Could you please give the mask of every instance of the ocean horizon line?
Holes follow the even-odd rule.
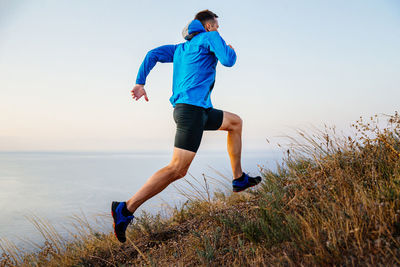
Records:
[[[140,149],[136,150],[132,149],[126,150],[67,150],[69,149],[61,150],[44,150],[33,150],[0,150],[0,154],[4,154],[13,153],[17,154],[20,153],[25,153],[29,154],[42,153],[54,154],[63,153],[99,153],[110,154],[114,153],[127,154],[148,154],[153,153],[168,154],[173,152],[173,149]],[[265,152],[277,152],[282,151],[279,149],[244,149],[241,151],[245,153],[252,152],[260,153]],[[220,153],[226,152],[227,154],[227,149],[199,149],[198,154],[205,152],[212,153]]]

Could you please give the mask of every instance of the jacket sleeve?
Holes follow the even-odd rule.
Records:
[[[236,55],[235,51],[226,44],[226,43],[217,31],[213,31],[208,33],[209,35],[209,39],[208,37],[210,51],[214,53],[219,61],[221,62],[221,64],[227,67],[231,67],[235,64],[236,60]]]
[[[169,62],[173,62],[173,58],[177,45],[164,45],[159,47],[158,47],[151,50],[147,53],[139,69],[136,80],[136,84],[142,84],[144,85],[146,81],[146,78],[157,62],[165,63]]]

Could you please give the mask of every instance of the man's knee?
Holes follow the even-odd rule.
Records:
[[[175,167],[175,175],[176,179],[179,179],[184,177],[185,176],[186,176],[188,169],[189,168],[183,167]]]
[[[230,121],[229,130],[233,131],[237,131],[242,129],[243,121],[240,116],[239,116],[235,114],[231,113],[230,116]]]
[[[167,167],[170,173],[170,176],[173,181],[177,179],[181,178],[185,176],[194,157],[196,153],[191,151],[175,147],[174,150],[173,156],[171,161],[168,165]]]
[[[168,166],[171,173],[172,179],[175,180],[182,178],[187,174],[188,168],[189,167],[184,166],[180,166],[176,164],[171,164]]]
[[[243,122],[242,118],[237,115],[236,114],[237,119],[236,117],[237,128],[238,126],[241,130],[243,123]]]

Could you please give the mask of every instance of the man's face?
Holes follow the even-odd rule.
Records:
[[[211,20],[207,22],[206,23],[205,27],[207,32],[214,31],[218,31],[219,26],[217,18],[214,18],[214,20]]]

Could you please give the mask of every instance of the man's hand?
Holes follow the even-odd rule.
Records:
[[[236,50],[229,44],[228,46],[234,50]]]
[[[139,99],[143,96],[144,96],[145,100],[148,101],[150,100],[148,98],[146,92],[144,88],[144,85],[138,84],[137,83],[131,91],[131,94],[133,98],[133,99],[137,101]]]

